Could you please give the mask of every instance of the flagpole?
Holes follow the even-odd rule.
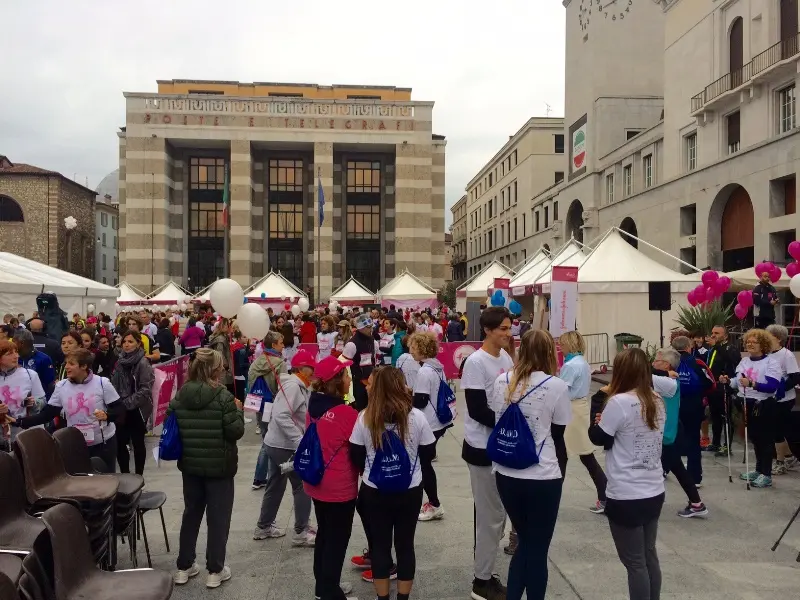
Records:
[[[315,242],[317,255],[315,267],[316,279],[316,287],[314,297],[316,304],[319,305],[321,300],[320,284],[321,278],[321,263],[320,265],[321,249],[321,207],[318,199],[321,191],[321,168],[318,166],[318,178],[317,207],[318,211],[317,220],[317,233]]]
[[[225,163],[223,190],[223,208],[224,226],[223,249],[224,258],[223,269],[223,278],[228,278],[230,273],[229,260],[230,247],[229,232],[230,211],[226,203],[230,199],[225,197],[230,194],[230,178],[229,171],[230,163]]]

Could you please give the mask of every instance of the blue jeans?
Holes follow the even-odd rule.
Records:
[[[504,506],[517,534],[518,546],[511,560],[508,577],[507,590],[507,600],[520,600],[526,591],[528,600],[544,600],[546,592],[548,577],[547,557],[558,514],[564,479],[542,480],[531,480],[508,477],[501,474],[496,474],[497,489]]]
[[[263,442],[259,453],[255,470],[254,479],[256,481],[266,482],[268,478],[270,460],[267,451],[267,447]]]

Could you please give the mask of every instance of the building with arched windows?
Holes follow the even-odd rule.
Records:
[[[182,80],[158,81],[158,93],[126,93],[126,124],[120,133],[120,279],[147,291],[171,279],[196,292],[222,277],[232,277],[244,287],[275,270],[315,298],[323,299],[352,276],[373,291],[406,269],[435,288],[441,288],[450,269],[446,267],[444,222],[445,138],[432,132],[433,102],[412,101],[410,88]],[[320,196],[324,197],[323,220],[319,230]]]
[[[0,251],[9,252],[92,279],[94,275],[95,219],[95,192],[58,173],[31,165],[11,162],[7,157],[0,155]],[[76,225],[71,231],[65,226],[64,219],[71,216],[75,219]]]
[[[535,228],[524,242],[529,252],[546,243],[555,248],[572,238],[588,243],[614,225],[660,247],[692,265],[729,271],[749,267],[765,259],[786,265],[788,243],[796,239],[800,218],[796,206],[796,181],[800,165],[796,93],[800,69],[800,35],[798,27],[798,0],[622,0],[616,3],[564,0],[566,16],[564,181],[524,201]],[[640,243],[639,249],[664,262],[665,256]],[[676,262],[668,266],[689,270]]]

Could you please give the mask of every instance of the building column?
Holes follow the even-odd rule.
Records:
[[[251,221],[252,201],[252,160],[249,140],[232,140],[230,158],[230,206],[229,247],[229,278],[236,280],[244,289],[251,285],[251,265],[252,261],[251,244],[252,225]]]
[[[125,190],[124,209],[120,211],[124,216],[124,230],[120,230],[120,238],[125,240],[121,257],[125,266],[121,269],[126,282],[144,291],[151,291],[167,282],[169,258],[168,242],[169,236],[169,198],[173,186],[170,176],[170,159],[165,138],[156,137],[142,138],[127,138],[125,148]]]
[[[315,292],[315,302],[327,301],[333,291],[333,188],[333,144],[329,142],[314,142],[314,192],[313,197],[314,231],[311,237],[314,241],[313,247],[313,254],[308,257],[308,265],[313,265],[313,269],[309,269]],[[317,226],[319,222],[319,206],[317,193],[318,177],[322,185],[325,198],[324,222],[317,236]],[[319,264],[317,257],[317,244],[319,244]]]
[[[432,168],[431,181],[432,185],[430,226],[431,232],[431,279],[430,284],[436,289],[442,289],[446,280],[450,279],[449,275],[451,267],[447,260],[444,240],[445,232],[445,158],[446,140],[435,139],[432,146]]]
[[[395,274],[400,274],[406,269],[426,283],[431,284],[433,271],[431,255],[432,243],[431,235],[432,201],[432,151],[431,142],[425,143],[402,143],[396,145],[395,194]]]
[[[126,156],[126,134],[123,132],[118,132],[119,144],[119,163],[118,186],[118,208],[119,212],[118,229],[117,233],[118,237],[118,262],[119,282],[124,281],[127,275],[125,256],[126,244]]]

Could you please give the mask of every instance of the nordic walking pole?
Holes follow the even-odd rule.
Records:
[[[729,482],[733,482],[732,478],[731,461],[731,451],[730,428],[730,419],[727,395],[727,384],[724,384],[723,390],[724,400],[725,422],[725,436],[727,451],[729,478]]]
[[[745,462],[746,490],[750,492],[750,484],[749,473],[750,475],[749,464],[748,439],[747,407],[746,389],[743,389],[744,400],[743,401],[744,425],[744,446]]]
[[[774,553],[790,527],[796,519],[800,513],[800,505],[791,519],[788,523],[778,539],[773,545],[771,549]],[[798,562],[800,562],[800,555],[798,555]]]

